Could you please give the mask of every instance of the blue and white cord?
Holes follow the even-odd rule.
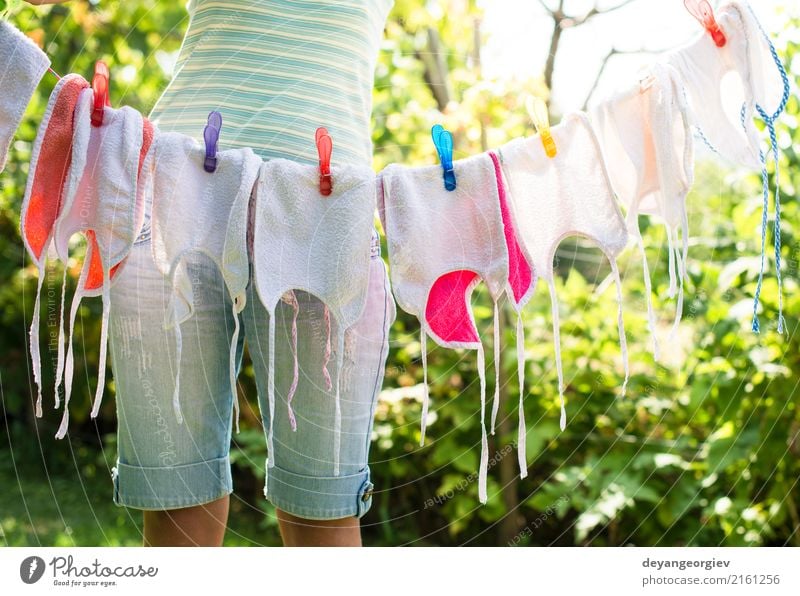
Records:
[[[776,273],[778,285],[778,332],[782,334],[785,328],[785,321],[783,313],[781,261],[781,218],[780,195],[780,158],[775,127],[775,123],[785,109],[790,95],[790,88],[788,76],[774,46],[749,5],[748,6],[770,49],[771,54],[781,76],[784,88],[781,101],[774,114],[770,115],[757,102],[755,106],[756,110],[768,129],[773,157],[775,164],[775,202],[774,245],[776,265]],[[760,333],[760,326],[758,318],[758,307],[762,288],[765,263],[766,235],[768,216],[769,187],[766,157],[763,150],[758,150],[762,167],[763,208],[761,233],[762,241],[761,265],[754,302],[752,330],[756,333]],[[745,128],[745,105],[741,113],[742,124]]]

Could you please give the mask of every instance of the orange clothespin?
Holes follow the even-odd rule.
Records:
[[[557,154],[557,147],[550,130],[549,114],[545,102],[539,98],[531,95],[526,99],[526,108],[536,131],[540,135],[547,157],[554,158]]]
[[[104,107],[110,106],[109,91],[109,85],[110,73],[107,65],[102,61],[97,61],[95,67],[95,73],[92,82],[92,86],[94,93],[94,100],[91,117],[92,126],[99,127],[103,124],[103,115]]]
[[[726,45],[726,36],[719,26],[716,20],[710,3],[706,0],[684,0],[685,7],[703,26],[711,36],[717,47],[722,47]]]
[[[316,131],[316,144],[319,158],[320,176],[320,193],[324,196],[329,196],[332,192],[333,185],[330,166],[333,145],[332,140],[326,128],[320,126]]]

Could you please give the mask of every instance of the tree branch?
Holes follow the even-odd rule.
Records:
[[[550,16],[553,16],[555,11],[549,7],[545,1],[546,0],[538,0],[539,3]]]
[[[602,64],[588,93],[581,109],[585,112],[587,110],[589,102],[595,93],[602,77],[611,58],[619,53],[616,48],[612,48],[603,59]]]
[[[415,49],[415,55],[424,65],[423,77],[433,96],[436,101],[438,109],[443,112],[452,98],[449,82],[449,71],[441,47],[441,42],[437,30],[431,27],[427,29],[427,46],[424,52]]]
[[[544,81],[549,93],[552,90],[553,78],[556,57],[559,49],[563,29],[561,26],[561,22],[554,14],[554,24],[547,58],[544,73]],[[553,96],[551,92],[549,96]],[[548,100],[548,108],[550,107]]]
[[[581,26],[596,15],[612,13],[638,0],[624,0],[613,6],[601,9],[596,5],[582,17],[574,17],[566,15],[563,11],[564,0],[559,0],[558,9],[550,8],[545,0],[538,0],[539,4],[543,7],[553,21],[553,28],[544,73],[544,83],[552,95],[553,79],[556,59],[560,46],[562,35],[565,29]],[[599,77],[605,68],[605,63],[612,56],[608,56],[604,62]],[[592,92],[599,81],[595,81]]]
[[[644,49],[632,50],[621,50],[613,47],[607,54],[604,59],[591,88],[582,107],[582,111],[586,111],[590,101],[594,95],[610,60],[615,56],[624,55],[655,54],[660,53],[665,50],[648,50]]]
[[[578,26],[599,15],[608,14],[618,10],[638,0],[624,0],[616,5],[607,8],[601,9],[596,6],[593,8],[582,17],[578,17],[570,19],[572,21],[571,26]]]

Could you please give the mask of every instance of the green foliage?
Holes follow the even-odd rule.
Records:
[[[558,399],[548,292],[541,286],[524,314],[527,358],[525,405],[528,425],[528,479],[518,480],[514,452],[506,449],[516,438],[518,392],[513,314],[508,312],[503,338],[501,382],[505,390],[497,433],[489,443],[500,464],[490,469],[488,506],[478,506],[475,476],[479,446],[479,390],[474,353],[428,349],[432,405],[425,447],[418,447],[422,379],[417,321],[399,313],[383,398],[377,416],[372,470],[380,489],[376,505],[383,522],[372,531],[376,541],[438,544],[751,545],[799,543],[798,526],[800,430],[795,377],[799,369],[796,356],[798,243],[796,238],[799,136],[794,127],[791,139],[784,128],[780,141],[784,154],[782,163],[784,295],[788,332],[783,338],[776,333],[777,286],[769,268],[762,295],[761,336],[751,333],[752,302],[759,266],[761,202],[759,175],[730,173],[711,161],[702,161],[688,202],[692,241],[684,316],[675,341],[668,341],[676,301],[669,299],[665,235],[657,222],[642,221],[651,271],[663,360],[657,364],[651,356],[640,256],[633,248],[620,257],[632,380],[624,397],[619,394],[623,379],[616,324],[616,302],[609,269],[601,252],[581,242],[565,242],[558,251],[558,288],[569,425],[564,433],[558,429]],[[477,78],[463,43],[464,19],[455,34],[446,19],[439,30],[445,46],[462,48],[448,55],[453,81],[470,81],[452,93],[459,100],[440,115],[429,91],[419,84],[419,61],[409,57],[425,48],[425,37],[392,35],[376,94],[376,138],[389,138],[384,159],[435,164],[432,145],[423,133],[439,119],[455,132],[457,151],[472,153],[529,131],[517,98],[525,91],[541,92],[534,79],[513,89]],[[485,344],[491,337],[491,307],[486,295],[477,291],[473,301]],[[791,98],[784,121],[790,126],[800,112],[796,97]],[[790,64],[798,49],[789,35],[784,63]]]
[[[23,0],[0,0],[0,19],[7,19],[14,15],[18,13],[22,7]]]
[[[674,341],[668,341],[676,301],[669,299],[665,235],[658,223],[642,221],[652,275],[663,361],[655,363],[650,352],[644,289],[638,250],[630,249],[620,257],[631,377],[624,397],[617,322],[616,294],[607,261],[600,251],[580,241],[567,241],[558,249],[557,285],[569,426],[561,433],[549,295],[542,283],[525,311],[528,478],[519,481],[515,450],[518,393],[513,313],[503,305],[501,386],[504,389],[496,433],[490,439],[489,504],[481,506],[477,498],[476,474],[480,447],[479,384],[474,353],[428,347],[432,404],[425,446],[419,447],[422,374],[418,322],[400,311],[392,332],[391,350],[369,458],[376,489],[373,509],[364,520],[365,543],[391,544],[800,545],[800,414],[797,407],[799,291],[798,188],[800,188],[800,106],[794,96],[788,106],[780,141],[782,150],[784,305],[788,332],[782,337],[776,333],[777,285],[771,268],[764,279],[760,335],[751,333],[752,301],[760,262],[761,181],[755,173],[733,173],[705,160],[688,201],[692,240],[683,320]],[[18,217],[31,143],[54,79],[48,75],[26,113],[0,190],[0,354],[2,354],[3,401],[11,444],[3,447],[6,491],[0,502],[5,540],[10,544],[136,544],[141,542],[139,513],[113,507],[108,473],[115,457],[115,417],[113,399],[106,399],[97,422],[88,419],[96,376],[100,300],[83,300],[76,341],[77,359],[69,441],[53,441],[61,413],[51,409],[53,353],[44,347],[45,419],[33,418],[34,393],[25,341],[38,274],[24,260]],[[548,93],[537,76],[504,83],[483,78],[470,34],[480,13],[471,3],[444,1],[420,11],[418,0],[399,0],[390,20],[376,74],[373,114],[376,170],[388,162],[436,163],[429,126],[440,121],[456,134],[456,158],[531,132],[519,99],[524,92]],[[181,4],[153,1],[93,4],[75,1],[68,7],[25,8],[14,19],[46,49],[57,71],[90,74],[94,60],[103,57],[112,68],[112,100],[148,111],[169,80],[170,53],[177,51],[187,22]],[[229,544],[277,544],[274,512],[263,498],[264,433],[244,412],[256,410],[252,366],[244,365],[241,379],[252,407],[243,406],[242,433],[235,435],[232,455],[237,499],[232,511]],[[451,100],[442,113],[427,81],[423,56],[429,43],[428,27],[436,28],[445,57]],[[480,286],[472,297],[481,334],[487,346],[488,393],[491,398],[495,374],[492,364],[492,306]],[[58,297],[61,271],[49,271],[42,316]],[[799,55],[796,36],[785,41],[787,65]],[[57,491],[31,490],[49,477]],[[68,297],[79,271],[71,264]]]

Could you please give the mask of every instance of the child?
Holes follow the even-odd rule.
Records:
[[[182,132],[200,140],[210,110],[222,112],[221,148],[251,147],[263,159],[282,157],[316,165],[315,129],[325,125],[334,141],[334,163],[372,163],[370,124],[374,69],[386,19],[394,0],[213,0],[188,0],[190,20],[171,82],[148,117],[163,131]],[[193,282],[195,315],[181,326],[180,401],[185,420],[179,425],[171,409],[175,359],[172,333],[162,329],[170,286],[156,268],[150,248],[150,201],[146,206],[146,224],[111,291],[111,358],[116,387],[118,423],[118,460],[112,472],[115,504],[144,510],[144,545],[222,545],[232,488],[229,458],[233,403],[228,374],[229,340],[234,324],[230,301],[219,271],[205,255],[193,254],[188,261]],[[268,469],[265,494],[276,507],[284,545],[361,545],[359,519],[370,507],[373,488],[367,463],[374,408],[382,383],[388,348],[388,333],[396,312],[377,238],[374,231],[367,305],[359,321],[345,332],[347,349],[342,375],[341,472],[333,475],[333,396],[326,388],[318,346],[325,344],[325,309],[319,299],[300,291],[294,292],[299,306],[298,328],[299,382],[293,404],[299,423],[293,433],[278,400],[276,406],[274,467]],[[236,356],[240,367],[245,336],[254,366],[263,426],[269,427],[266,401],[268,316],[253,289],[252,272]],[[288,387],[293,377],[293,361],[290,347],[293,306],[282,301],[277,311],[275,388]],[[53,4],[67,0],[27,0],[32,4]],[[337,372],[330,370],[335,387]]]

